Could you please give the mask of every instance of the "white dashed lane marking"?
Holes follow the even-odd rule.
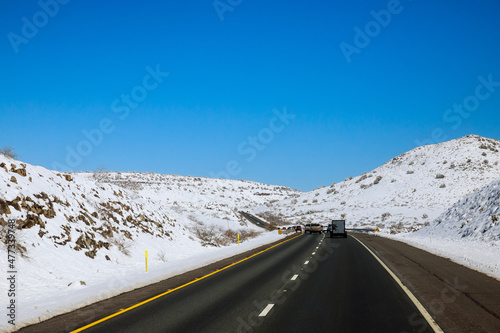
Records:
[[[267,315],[274,305],[275,304],[268,304],[264,309],[259,315],[259,317],[263,317]]]
[[[307,265],[309,262],[310,261],[306,261],[303,263]]]
[[[293,281],[297,279],[298,278],[298,274],[296,274],[290,279]]]

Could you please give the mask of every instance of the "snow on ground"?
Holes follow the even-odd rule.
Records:
[[[442,214],[428,226],[412,233],[389,235],[383,233],[379,235],[396,239],[438,255],[449,258],[455,262],[487,274],[500,280],[500,181],[496,181],[461,199]]]
[[[460,239],[448,237],[441,235],[435,235],[429,234],[427,237],[421,234],[415,235],[411,233],[397,234],[378,233],[377,235],[390,238],[401,241],[418,248],[445,258],[449,258],[452,261],[500,280],[500,241],[491,241],[487,242],[475,239]]]
[[[19,259],[18,264],[18,275],[20,282],[17,300],[18,311],[16,321],[16,329],[20,328],[113,296],[162,280],[243,252],[281,239],[286,235],[280,235],[276,231],[264,233],[257,237],[244,242],[239,245],[235,244],[223,247],[185,246],[181,244],[172,244],[163,252],[150,250],[158,247],[151,243],[151,239],[144,236],[137,240],[132,248],[130,256],[123,255],[123,264],[118,264],[102,259],[86,262],[84,266],[79,266],[78,261],[86,258],[75,258],[73,251],[63,251],[47,243],[40,244],[37,251],[43,252],[43,256],[38,256],[34,259]],[[53,277],[49,284],[45,278],[41,283],[37,274],[29,274],[33,271],[38,272],[42,277],[48,275]],[[3,321],[0,325],[0,331],[4,332],[15,331]],[[148,272],[145,269],[145,253],[148,250]],[[6,287],[3,280],[1,288],[3,294]],[[0,265],[5,266],[4,257]]]
[[[314,222],[324,223],[332,219],[345,218],[349,227],[379,227],[381,236],[398,239],[499,278],[499,182],[479,191],[483,187],[500,178],[500,141],[470,135],[462,138],[434,145],[420,147],[396,157],[373,171],[305,193],[283,186],[269,185],[246,181],[132,172],[60,173],[10,159],[0,154],[0,236],[5,239],[6,221],[15,217],[21,229],[16,230],[16,239],[25,250],[27,259],[18,254],[16,263],[19,272],[17,281],[18,323],[32,323],[93,302],[191,269],[280,238],[276,233],[266,233],[252,239],[246,239],[239,247],[234,244],[236,233],[252,235],[261,230],[241,217],[237,212],[241,210],[264,214],[265,219],[287,225]],[[0,267],[7,267],[7,257],[4,244],[0,243]],[[0,294],[6,295],[7,279],[0,279]],[[149,272],[145,272],[144,253],[148,250]],[[9,329],[1,322],[0,330]]]

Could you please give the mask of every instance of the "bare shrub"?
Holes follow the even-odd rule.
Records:
[[[23,258],[29,258],[27,248],[23,244],[23,240],[19,231],[21,228],[19,224],[15,227],[15,246],[14,250],[16,255],[19,254]],[[0,218],[0,248],[5,250],[7,253],[9,243],[8,232],[9,229],[6,221],[2,218]]]
[[[437,174],[435,178],[438,179],[442,179],[446,177],[442,174]]]
[[[124,254],[124,255],[129,256],[131,255],[130,251],[131,245],[132,247],[132,242],[124,237],[125,236],[117,236],[119,237],[114,237],[110,239],[110,243],[115,246],[116,246],[118,250]]]
[[[272,213],[268,212],[263,212],[265,213],[260,213],[256,215],[264,219],[269,222],[270,222],[269,230],[275,230],[277,225],[282,225],[287,224],[287,221],[284,220],[281,215],[276,215]]]
[[[13,159],[17,159],[18,157],[19,156],[15,153],[13,148],[9,146],[4,146],[4,147],[0,149],[0,154],[1,154],[9,158]]]
[[[250,229],[240,229],[237,231],[230,229],[223,229],[222,227],[213,225],[207,225],[202,222],[197,222],[194,228],[194,232],[196,237],[201,241],[202,246],[211,246],[216,247],[227,246],[231,244],[237,243],[238,239],[238,233],[240,236],[240,243],[248,239],[255,237],[261,233]]]
[[[224,245],[222,239],[222,234],[223,232],[221,228],[213,225],[209,226],[198,220],[194,228],[194,233],[196,237],[201,241],[202,246],[208,246],[219,247],[222,245]]]
[[[251,229],[240,229],[239,231],[240,237],[240,241],[243,241],[254,238],[261,234],[261,232]]]
[[[388,212],[385,213],[383,213],[382,216],[382,221],[384,221],[389,217],[392,215]]]
[[[364,174],[355,182],[358,183],[364,180],[368,177],[366,174]]]
[[[271,223],[267,224],[264,228],[269,231],[272,231],[277,229],[278,225],[278,223],[274,222],[269,222]]]
[[[158,255],[156,256],[159,261],[165,262],[167,261],[166,254],[164,250],[162,250],[156,254]]]

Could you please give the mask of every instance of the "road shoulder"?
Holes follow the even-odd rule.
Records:
[[[500,332],[500,281],[492,278],[451,261],[398,241],[367,234],[355,233],[356,237],[372,250],[398,277],[413,293],[445,332]],[[416,322],[415,325],[418,332],[418,326],[424,324]]]

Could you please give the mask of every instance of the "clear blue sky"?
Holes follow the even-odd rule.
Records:
[[[356,0],[320,1],[209,0],[199,1],[15,1],[0,0],[0,146],[11,145],[25,162],[65,170],[95,170],[104,164],[108,170],[140,171],[199,176],[221,175],[308,190],[368,171],[421,143],[440,142],[470,134],[500,139],[500,0],[487,0],[475,2],[463,0],[446,1],[414,0],[394,1]]]

